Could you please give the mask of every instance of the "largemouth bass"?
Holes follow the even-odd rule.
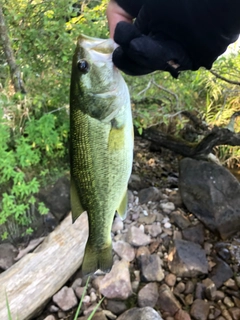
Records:
[[[99,269],[107,273],[112,268],[112,252],[111,229],[114,216],[116,211],[124,219],[127,207],[127,185],[132,169],[133,147],[133,131],[130,99],[127,85],[117,68],[112,64],[112,53],[114,49],[114,42],[110,39],[104,40],[81,35],[78,40],[77,47],[73,58],[70,95],[70,151],[71,183],[71,203],[73,219],[77,218],[83,211],[87,211],[89,224],[89,235],[85,251],[82,268],[84,275],[92,273]]]

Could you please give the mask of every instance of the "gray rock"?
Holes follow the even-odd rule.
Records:
[[[165,202],[167,203],[162,203],[160,204],[160,208],[162,209],[164,213],[169,214],[173,211],[175,210],[175,206],[174,203],[170,202]]]
[[[174,203],[175,206],[178,207],[182,206],[182,200],[179,190],[174,190],[176,191],[172,191],[169,196],[169,201],[173,203]]]
[[[66,286],[65,286],[53,296],[53,301],[61,310],[66,311],[67,311],[76,306],[78,302],[73,290],[73,289]]]
[[[121,315],[116,319],[118,320],[163,320],[159,313],[152,308],[150,307],[146,307],[142,308],[133,308],[126,311]]]
[[[176,211],[172,212],[170,216],[172,220],[173,220],[176,225],[177,226],[181,229],[183,229],[188,228],[191,224],[191,223],[185,215],[180,211]]]
[[[203,283],[197,283],[196,285],[195,294],[195,298],[198,299],[204,299],[204,297],[205,287]]]
[[[183,240],[174,240],[174,246],[170,249],[168,257],[168,265],[171,272],[180,277],[194,277],[199,275],[208,273],[208,263],[206,257],[205,251],[199,245],[192,242],[187,241]]]
[[[56,320],[56,319],[53,315],[49,315],[45,318],[43,319],[45,320]]]
[[[164,277],[164,275],[161,264],[161,261],[158,255],[157,254],[153,254],[148,256],[148,255],[141,256],[140,261],[141,265],[141,269],[142,279],[144,281],[162,281]]]
[[[107,300],[107,309],[111,311],[114,314],[118,315],[122,314],[125,310],[126,312],[127,307],[124,301],[114,300]]]
[[[37,196],[50,210],[52,214],[56,217],[58,221],[62,220],[69,212],[71,208],[70,203],[70,182],[68,178],[66,177],[62,177],[58,179],[56,183],[48,187],[43,190],[41,190]]]
[[[146,216],[142,214],[141,214],[138,220],[139,223],[150,224],[154,223],[154,222],[156,219],[156,215],[154,214],[149,214]]]
[[[162,229],[160,225],[156,224],[152,224],[148,230],[149,234],[153,237],[157,237],[158,235],[162,233]]]
[[[114,220],[113,223],[112,228],[112,232],[115,233],[118,231],[119,231],[123,230],[124,226],[124,224],[122,220],[118,215]]]
[[[113,250],[117,253],[119,257],[125,260],[130,262],[131,261],[135,258],[135,252],[132,246],[126,242],[122,241],[117,241],[119,242],[113,242]]]
[[[156,283],[155,282],[151,282],[143,287],[138,293],[138,306],[141,307],[148,307],[146,306],[152,307],[154,308],[158,300],[158,287]]]
[[[170,289],[166,284],[164,284],[160,286],[159,293],[158,305],[159,305],[161,309],[173,316],[174,315],[175,315],[178,310],[181,309],[181,306],[175,297],[173,293]]]
[[[193,302],[193,303],[191,307],[190,315],[194,318],[192,319],[201,320],[206,320],[208,319],[209,309],[209,304],[203,300],[197,299]]]
[[[176,275],[175,275],[171,273],[170,273],[166,275],[164,281],[165,279],[166,284],[170,287],[174,287],[174,286],[176,282]]]
[[[15,260],[14,260],[17,254],[17,250],[16,249],[12,244],[8,243],[2,243],[4,244],[0,244],[0,269],[5,270],[6,270],[12,266],[15,262]]]
[[[128,184],[128,188],[131,190],[136,191],[134,190],[138,191],[139,190],[147,187],[147,183],[141,179],[138,175],[134,174],[133,173],[130,177]]]
[[[220,259],[218,259],[217,262],[216,266],[213,268],[209,276],[209,277],[215,284],[217,289],[222,286],[223,283],[233,276],[233,272],[229,265],[227,263]]]
[[[196,243],[200,244],[201,246],[204,242],[204,228],[202,224],[198,224],[194,226],[192,226],[183,230],[182,233],[183,239],[186,240]]]
[[[203,285],[204,283],[205,289],[205,295],[207,299],[213,301],[215,299],[216,295],[216,287],[214,283],[211,279],[207,278],[202,281]]]
[[[134,226],[130,227],[132,228],[129,228],[127,236],[127,241],[132,245],[138,247],[148,245],[151,241],[151,240],[150,236],[145,234],[141,229]]]
[[[139,201],[141,204],[148,203],[150,201],[154,202],[159,200],[162,199],[162,193],[158,188],[154,187],[150,187],[148,188],[147,188],[140,190],[138,194],[139,200]]]
[[[180,308],[174,316],[174,320],[191,320],[190,315],[185,311],[181,309]]]
[[[123,260],[119,261],[116,261],[113,266],[110,272],[111,273],[106,274],[99,284],[99,289],[100,293],[104,295],[106,298],[111,299],[115,299],[124,300],[128,298],[132,293],[130,278],[129,267],[128,269],[129,264],[127,261]]]
[[[179,187],[183,201],[189,211],[191,212],[213,232],[219,233],[222,239],[226,239],[240,230],[240,185],[237,179],[225,168],[216,164],[203,161],[198,161],[186,158],[180,161],[180,170]]]

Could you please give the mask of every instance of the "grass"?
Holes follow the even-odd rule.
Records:
[[[87,289],[90,278],[89,276],[86,283],[86,284],[84,288],[84,290],[79,304],[75,315],[74,320],[77,320],[79,313],[81,309],[83,300],[86,294]],[[91,320],[94,315],[104,299],[104,297],[103,297],[96,306],[87,319],[87,320]]]

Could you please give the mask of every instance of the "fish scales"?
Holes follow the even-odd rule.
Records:
[[[74,220],[84,211],[88,212],[89,228],[89,236],[85,252],[82,269],[84,274],[88,274],[100,269],[106,272],[110,270],[112,263],[111,228],[116,209],[122,217],[124,217],[127,203],[127,183],[131,173],[133,152],[133,136],[130,100],[127,87],[120,73],[112,64],[111,56],[114,46],[112,40],[105,40],[81,36],[73,59],[70,101],[70,135],[71,203]],[[82,70],[82,68],[86,67],[89,70]]]

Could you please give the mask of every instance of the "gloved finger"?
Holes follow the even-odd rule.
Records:
[[[122,46],[128,46],[133,39],[139,37],[141,37],[141,32],[132,24],[128,23],[124,21],[120,21],[116,26],[114,34],[114,41],[118,44]]]
[[[133,59],[125,53],[121,47],[118,47],[118,48],[114,50],[112,58],[114,65],[126,74],[133,76],[136,76],[145,75],[153,72],[154,70],[151,69],[141,65],[141,64],[136,63],[136,61],[134,61],[134,56]]]

